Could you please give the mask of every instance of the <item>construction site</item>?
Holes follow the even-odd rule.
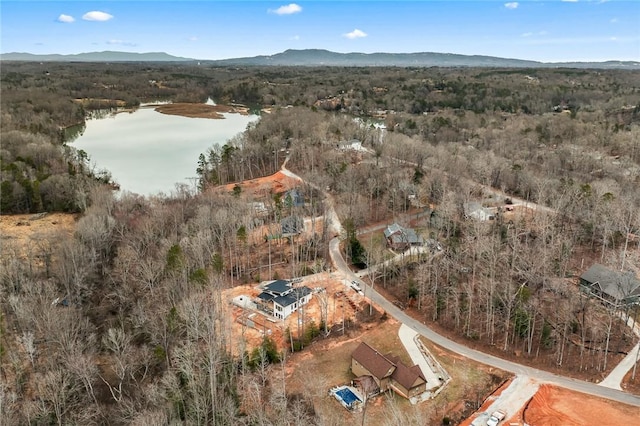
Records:
[[[301,306],[285,318],[277,318],[261,306],[258,302],[266,282],[239,286],[224,291],[223,295],[232,323],[232,333],[236,348],[253,348],[258,346],[265,336],[269,336],[281,349],[291,344],[291,338],[301,338],[309,327],[315,327],[326,336],[333,334],[342,334],[348,329],[379,315],[378,311],[372,310],[370,315],[369,305],[362,292],[355,289],[345,280],[335,277],[329,272],[323,272],[295,280],[292,284],[294,288],[308,287],[313,290],[309,302]]]

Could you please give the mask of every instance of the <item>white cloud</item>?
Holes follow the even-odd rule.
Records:
[[[279,15],[288,15],[292,14],[299,13],[302,11],[302,7],[297,4],[293,3],[292,4],[280,6],[280,7],[274,10],[270,9],[268,11],[269,13],[273,13]]]
[[[575,2],[578,2],[578,0],[560,0],[563,2],[573,2],[571,3]]]
[[[111,15],[105,12],[99,11],[91,11],[86,13],[85,13],[82,18],[83,20],[92,21],[107,21],[113,18],[113,15]]]
[[[504,4],[504,6],[508,9],[513,9],[511,10],[518,8],[519,4],[518,2],[509,2]]]
[[[351,32],[343,34],[343,36],[349,39],[354,39],[367,37],[367,34],[364,32],[358,29],[355,29]]]
[[[194,41],[192,42],[198,41],[198,37],[196,36],[192,36],[187,39],[190,41]]]
[[[613,18],[608,21],[612,24],[618,23],[619,22],[617,18]]]
[[[111,39],[106,42],[107,44],[112,45],[131,46],[136,46],[136,44],[135,43],[117,39]]]
[[[289,40],[300,40],[300,36],[299,35],[295,35]]]
[[[75,20],[72,16],[64,14],[61,14],[57,19],[58,22],[65,23],[71,23],[75,21]]]
[[[521,33],[521,37],[541,36],[547,35],[548,33],[547,31],[543,30],[542,31],[536,32],[526,32],[522,34]]]

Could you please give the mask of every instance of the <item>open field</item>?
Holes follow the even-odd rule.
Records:
[[[14,250],[19,256],[29,256],[37,247],[40,242],[45,243],[54,236],[59,233],[68,236],[72,235],[78,215],[74,214],[60,213],[53,213],[49,214],[44,214],[0,215],[0,229],[2,250],[6,253],[10,250]]]

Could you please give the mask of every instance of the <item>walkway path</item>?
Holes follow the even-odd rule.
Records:
[[[621,390],[622,389],[620,385],[625,376],[638,360],[640,355],[640,342],[630,350],[626,357],[614,368],[606,378],[599,383],[600,386]],[[636,336],[640,337],[640,325],[631,318],[627,318],[627,325],[634,330]]]

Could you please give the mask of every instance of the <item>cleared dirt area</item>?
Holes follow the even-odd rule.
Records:
[[[247,180],[240,182],[218,186],[211,189],[213,191],[232,192],[236,186],[240,187],[243,195],[256,199],[270,196],[272,194],[282,193],[301,185],[300,181],[286,175],[280,171],[269,176]]]
[[[524,411],[523,421],[532,426],[567,426],[598,425],[603,426],[634,425],[640,422],[640,408],[626,405],[609,400],[603,399],[545,384],[541,386]]]
[[[223,113],[233,113],[248,114],[248,110],[245,108],[241,108],[222,105],[212,105],[196,103],[173,103],[156,107],[155,111],[165,114],[172,115],[177,115],[186,117],[197,118],[220,119],[224,119]]]
[[[74,214],[60,213],[42,213],[40,214],[6,215],[0,216],[0,233],[2,251],[6,253],[10,250],[17,251],[17,255],[27,256],[38,244],[53,236],[62,234],[70,237],[73,233],[78,215]]]
[[[518,377],[506,382],[487,398],[481,407],[471,416],[460,424],[464,426],[479,424],[484,425],[489,413],[497,409],[506,411],[507,417],[502,424],[509,425],[552,426],[617,425],[626,425],[637,424],[640,414],[639,408],[573,391],[547,384],[539,384],[532,378]],[[532,397],[529,389],[535,392]]]
[[[326,314],[322,313],[326,309],[327,328],[330,334],[342,333],[343,322],[345,326],[345,332],[356,324],[366,331],[376,323],[367,323],[368,307],[363,296],[346,286],[343,281],[335,278],[329,273],[325,272],[306,277],[302,282],[296,284],[296,286],[306,286],[312,289],[323,289],[314,294],[310,302],[301,309],[294,313],[284,320],[277,320],[266,313],[255,309],[242,308],[232,303],[233,299],[242,296],[249,300],[254,300],[261,291],[258,287],[258,283],[234,287],[223,292],[223,298],[227,303],[227,314],[231,316],[233,341],[239,343],[234,347],[250,350],[258,346],[265,335],[271,336],[280,349],[291,344],[285,337],[285,332],[288,328],[295,337],[313,322],[318,328]],[[378,312],[374,310],[373,319]]]

